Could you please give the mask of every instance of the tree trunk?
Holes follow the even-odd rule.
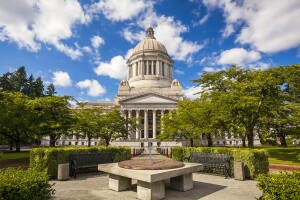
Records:
[[[16,145],[16,152],[20,152],[20,146],[21,144],[19,140],[17,140],[15,141]]]
[[[208,143],[208,147],[212,147],[213,142],[212,141],[211,134],[206,134],[207,136]]]
[[[107,139],[105,139],[106,145],[107,146],[109,146],[109,142],[111,142]]]
[[[279,135],[278,135],[280,139],[281,147],[287,147],[287,145],[285,135],[284,133],[280,133],[279,131]]]
[[[252,148],[253,150],[254,146],[254,136],[253,131],[254,133],[254,129],[251,125],[250,127],[247,127],[247,134],[248,144],[248,148]]]
[[[49,145],[51,147],[55,147],[56,140],[54,135],[54,137],[52,136],[50,136],[50,140]]]
[[[242,137],[242,145],[245,149],[246,145],[246,137],[244,137],[246,136]]]
[[[194,146],[193,142],[193,138],[190,138],[190,144],[192,148]]]
[[[91,138],[88,134],[88,147],[92,146],[91,145]]]
[[[9,141],[10,145],[10,150],[13,150],[13,140],[11,140]]]

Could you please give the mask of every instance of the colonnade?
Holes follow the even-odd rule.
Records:
[[[168,64],[165,62],[158,60],[140,60],[132,63],[128,67],[128,77],[131,78],[138,76],[150,75],[154,75],[158,76],[159,75],[171,78],[172,80],[173,76],[173,73],[172,66]]]
[[[168,110],[164,110],[154,109],[152,110],[148,109],[140,110],[142,109],[133,110],[135,109],[131,109],[127,110],[121,110],[122,115],[127,118],[127,117],[130,118],[134,117],[138,118],[142,117],[143,120],[137,120],[136,122],[137,127],[141,127],[136,129],[135,135],[135,139],[137,140],[142,139],[149,139],[147,138],[155,139],[157,138],[157,134],[158,132],[162,133],[162,130],[158,130],[158,126],[164,114],[168,112]],[[152,131],[152,134],[149,134],[149,131]],[[142,121],[142,125],[138,124]],[[159,120],[157,120],[159,115],[160,116]],[[152,117],[148,116],[152,114]],[[149,121],[150,121],[151,124],[149,124]],[[133,139],[132,137],[129,139]],[[150,119],[151,119],[153,120],[149,120]]]

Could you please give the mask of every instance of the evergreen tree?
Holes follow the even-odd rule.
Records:
[[[55,86],[51,83],[47,88],[45,92],[45,95],[48,96],[53,96],[58,92],[55,92]]]

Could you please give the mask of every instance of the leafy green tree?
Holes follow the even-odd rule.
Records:
[[[28,105],[29,98],[21,93],[17,93],[5,92],[1,91],[0,94],[0,134],[4,137],[8,139],[8,141],[14,142],[16,145],[16,151],[20,151],[20,146],[21,142],[25,142],[34,136],[30,131],[30,122],[28,113],[30,112]]]
[[[42,97],[33,99],[30,103],[32,110],[31,117],[32,115],[32,129],[36,130],[37,133],[42,136],[49,136],[50,140],[50,146],[54,147],[57,140],[64,134],[68,134],[72,128],[75,118],[74,118],[72,110],[70,109],[70,105],[68,101],[70,97],[49,96],[47,97]]]
[[[253,140],[254,136],[254,130],[259,124],[261,118],[270,116],[272,111],[281,103],[280,99],[277,99],[280,89],[278,79],[266,71],[260,70],[243,69],[235,66],[230,67],[232,68],[213,73],[203,73],[201,78],[194,81],[203,87],[202,95],[205,92],[213,102],[217,103],[218,106],[222,107],[222,111],[228,112],[227,118],[239,124],[245,128],[249,148],[254,148]]]
[[[100,118],[102,117],[102,110],[99,108],[85,108],[86,103],[78,102],[77,103],[78,107],[75,109],[73,109],[74,113],[74,115],[77,119],[75,124],[74,125],[74,131],[79,134],[83,134],[83,136],[88,138],[88,146],[91,146],[91,139],[99,137],[96,130],[98,130],[97,126]]]
[[[112,110],[107,113],[103,114],[102,115],[98,117],[96,128],[96,133],[100,138],[105,140],[107,147],[112,139],[113,140],[120,138],[127,138],[131,130],[127,127],[131,127],[133,130],[135,127],[136,118],[128,119],[124,118],[118,110]],[[130,125],[130,126],[127,125],[131,124]]]

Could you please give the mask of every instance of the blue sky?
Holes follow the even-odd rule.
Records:
[[[54,83],[59,95],[70,95],[81,101],[112,101],[117,92],[120,81],[126,78],[126,61],[130,55],[131,50],[144,38],[146,28],[151,25],[154,29],[156,38],[165,45],[174,62],[174,78],[178,79],[184,88],[186,96],[191,97],[200,88],[194,88],[191,80],[198,78],[203,71],[213,72],[234,64],[247,68],[260,68],[264,69],[275,66],[297,64],[300,60],[300,0],[241,0],[237,1],[223,0],[160,0],[156,1],[142,0],[95,0],[91,1],[63,0],[18,0],[10,1],[0,0],[0,74],[14,70],[21,66],[25,66],[29,75],[33,73],[35,77],[41,76],[45,84]]]

